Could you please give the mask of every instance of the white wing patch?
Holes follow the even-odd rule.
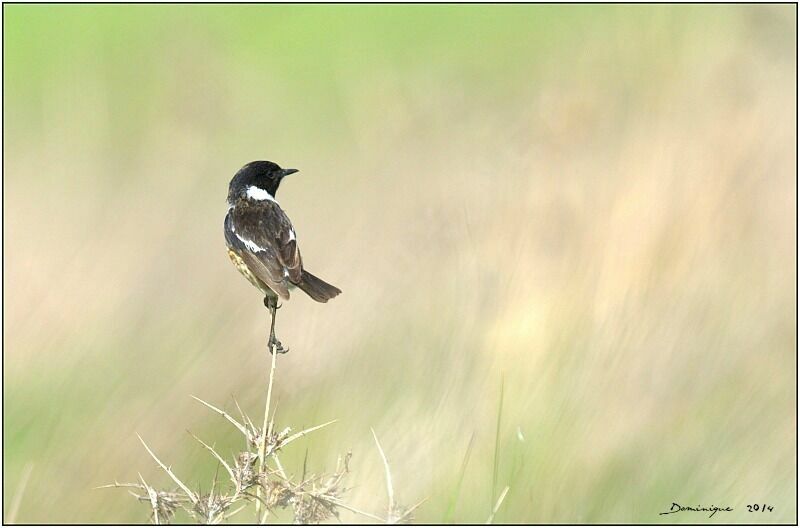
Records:
[[[294,230],[292,229],[290,229],[289,234],[289,241],[296,240],[296,236]]]
[[[267,191],[258,187],[254,186],[248,186],[246,192],[247,198],[258,201],[271,201],[277,203],[274,197]]]
[[[243,238],[239,234],[235,234],[238,239],[251,251],[256,253],[258,252],[265,251],[265,249],[259,246],[250,240]]]

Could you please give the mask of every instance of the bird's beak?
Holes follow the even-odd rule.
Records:
[[[288,168],[286,169],[282,169],[282,177],[284,177],[294,173],[299,172],[299,170],[297,169],[292,168]]]

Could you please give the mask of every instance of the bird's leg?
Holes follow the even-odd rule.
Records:
[[[268,345],[270,353],[274,351],[280,354],[288,353],[289,349],[283,347],[280,341],[276,338],[275,331],[276,312],[280,307],[277,303],[277,298],[266,296],[264,299],[264,305],[269,309],[271,317],[270,335]]]

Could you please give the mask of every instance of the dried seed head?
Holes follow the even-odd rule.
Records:
[[[230,498],[221,495],[213,494],[203,495],[199,496],[199,500],[195,504],[191,513],[200,521],[207,524],[213,524],[222,520],[226,512],[232,503]]]
[[[196,398],[201,403],[226,419],[246,438],[248,450],[240,453],[231,461],[220,455],[212,446],[195,437],[202,446],[212,454],[219,464],[209,493],[192,490],[172,472],[171,468],[160,460],[142,440],[145,449],[179,487],[171,491],[160,491],[149,486],[140,475],[140,483],[115,483],[104,487],[128,488],[130,493],[150,505],[152,522],[163,524],[172,521],[179,507],[201,523],[216,524],[228,519],[255,502],[260,521],[266,513],[276,509],[292,509],[296,523],[315,524],[339,517],[339,510],[344,509],[380,522],[388,519],[349,506],[341,499],[345,493],[344,478],[349,472],[350,453],[338,459],[335,472],[322,475],[307,475],[305,460],[299,480],[289,475],[280,463],[280,451],[299,439],[335,422],[336,420],[299,430],[295,434],[288,426],[278,432],[269,414],[272,377],[271,373],[263,428],[259,430],[235,402],[241,416],[241,423],[223,410]],[[387,517],[390,522],[412,522],[411,514],[417,506],[407,509],[396,506],[391,507]],[[218,476],[222,468],[229,478],[218,490]]]
[[[391,524],[412,524],[414,519],[413,511],[399,504],[395,504],[393,511],[389,512],[388,521]]]
[[[289,437],[291,432],[291,427],[287,427],[279,432],[273,430],[273,431],[269,433],[266,439],[266,446],[265,451],[267,454],[272,453],[280,449]],[[259,431],[256,431],[255,437],[250,440],[250,446],[257,450],[263,437],[263,433]]]
[[[255,464],[257,457],[255,454],[248,452],[241,452],[236,458],[233,471],[238,490],[244,490],[256,484],[257,482],[257,476],[255,468]]]
[[[167,524],[174,516],[177,510],[186,499],[177,493],[157,490],[148,486],[146,488],[147,495],[136,495],[139,500],[150,504],[151,508],[151,513],[150,518],[151,522],[161,524]]]
[[[334,517],[338,519],[338,512],[335,506],[331,502],[321,498],[312,494],[297,496],[292,502],[294,514],[294,520],[295,524],[318,524]]]
[[[285,508],[289,505],[295,494],[289,482],[276,479],[271,479],[266,475],[262,475],[261,483],[261,487],[263,494],[264,503],[269,511],[277,508]]]

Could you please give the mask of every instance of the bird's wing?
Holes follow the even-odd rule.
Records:
[[[281,237],[278,242],[279,244],[279,256],[280,260],[287,272],[290,282],[295,283],[301,281],[302,269],[302,260],[299,249],[297,245],[296,236],[294,231],[287,217],[286,220],[289,229],[281,231]]]
[[[254,251],[256,245],[242,236],[238,236],[233,225],[232,216],[230,212],[226,217],[225,226],[226,241],[231,253],[231,258],[241,273],[257,287],[266,287],[282,298],[289,299],[289,294],[282,266],[269,249]]]
[[[271,287],[276,286],[285,291],[288,299],[287,282],[299,282],[302,272],[302,261],[292,226],[287,216],[276,203],[269,201],[252,204],[242,199],[229,213],[233,241],[240,243],[249,257],[242,257],[263,282]],[[282,294],[280,290],[273,288],[277,293]],[[266,277],[260,276],[266,272]],[[251,266],[250,260],[254,261]]]

